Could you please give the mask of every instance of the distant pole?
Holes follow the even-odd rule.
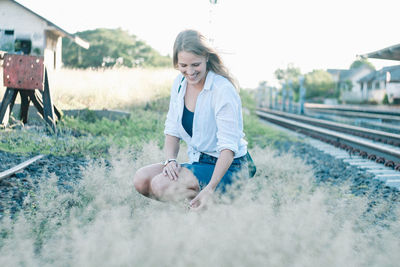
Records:
[[[210,4],[209,13],[209,43],[212,45],[214,45],[214,40],[215,42],[213,30],[214,14],[214,10],[217,3],[217,0],[209,0]]]
[[[274,88],[274,109],[278,109],[278,92],[277,88]]]
[[[304,86],[304,76],[300,76],[299,78],[300,86],[300,93],[299,91],[300,97],[300,103],[299,114],[303,115],[304,113],[304,104],[305,100],[306,88]]]
[[[287,85],[285,82],[282,86],[282,106],[281,110],[284,111],[286,111],[286,100],[287,92],[286,87],[287,89]]]
[[[291,109],[293,109],[292,105],[293,97],[292,80],[289,80],[288,85],[289,102],[289,106],[288,110],[290,113],[294,110]]]
[[[263,105],[262,100],[263,102],[263,88],[262,84],[259,84],[258,88],[257,86],[256,95],[256,99],[257,107],[262,107]]]
[[[272,90],[273,92],[273,87],[270,86],[268,87],[269,91],[269,108],[272,109],[273,107],[273,94]]]

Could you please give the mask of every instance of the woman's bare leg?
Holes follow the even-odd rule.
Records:
[[[137,191],[145,196],[146,196],[150,197],[152,194],[150,184],[152,179],[156,176],[162,172],[164,166],[160,163],[155,163],[157,164],[152,164],[141,168],[135,173],[134,180],[134,185]]]
[[[182,167],[179,174],[179,178],[176,180],[171,180],[169,177],[162,174],[163,164],[159,163],[143,167],[137,171],[134,177],[134,185],[137,191],[145,196],[165,201],[176,201],[186,199],[191,199],[195,197],[199,191],[199,185],[197,179],[191,171],[186,168]]]
[[[194,198],[198,194],[199,190],[199,184],[197,179],[194,175],[188,168],[182,167],[180,171],[179,176],[177,180],[172,180],[167,176],[160,174],[154,177],[151,181],[151,191],[155,198],[164,201],[177,201]]]

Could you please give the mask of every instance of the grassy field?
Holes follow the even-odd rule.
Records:
[[[58,88],[55,104],[65,108],[109,108],[122,109],[131,113],[130,118],[112,121],[91,116],[76,118],[67,117],[58,124],[59,131],[55,136],[42,126],[22,127],[14,126],[15,130],[1,130],[0,149],[16,153],[50,153],[58,155],[79,155],[93,158],[91,164],[83,170],[83,180],[72,184],[74,192],[62,191],[57,185],[58,177],[52,174],[40,183],[40,190],[31,193],[24,203],[26,208],[14,219],[4,218],[0,223],[0,266],[327,266],[396,266],[400,260],[400,228],[397,221],[382,219],[378,225],[375,218],[385,206],[378,202],[373,211],[368,205],[369,199],[351,194],[346,185],[334,186],[327,184],[315,185],[313,170],[300,159],[290,154],[278,153],[273,145],[292,137],[259,123],[253,112],[255,105],[251,91],[241,90],[241,97],[245,109],[244,116],[245,133],[258,169],[256,176],[246,185],[238,185],[226,195],[216,195],[215,203],[202,213],[188,212],[187,203],[169,204],[150,200],[138,194],[133,188],[132,178],[135,171],[144,165],[163,160],[163,127],[168,104],[168,90],[175,75],[174,70],[111,70],[107,71],[66,71],[54,76],[54,88]],[[185,158],[185,147],[179,157]],[[109,164],[104,163],[104,158],[109,159]]]
[[[1,132],[0,150],[16,153],[39,153],[61,155],[75,154],[84,156],[106,156],[109,147],[139,149],[146,143],[152,141],[162,147],[164,122],[168,106],[170,87],[177,74],[175,69],[126,69],[95,70],[61,70],[49,74],[53,101],[56,106],[61,109],[110,109],[123,110],[131,113],[131,117],[113,121],[106,119],[98,119],[90,111],[88,116],[74,118],[66,116],[58,125],[58,133],[54,136],[44,127],[24,127],[19,131],[5,131]],[[253,98],[248,91],[242,89],[241,94],[244,105],[249,112],[245,112],[245,130],[250,147],[257,144],[262,147],[272,144],[277,140],[281,140],[288,137],[284,134],[259,124],[255,116],[251,115],[255,105]]]

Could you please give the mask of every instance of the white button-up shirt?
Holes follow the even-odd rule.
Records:
[[[199,93],[196,103],[193,121],[193,133],[191,138],[182,126],[182,119],[184,103],[184,97],[186,92],[187,82],[181,74],[176,78],[172,87],[169,109],[166,120],[164,133],[184,140],[188,145],[188,154],[190,162],[197,162],[201,152],[218,158],[221,150],[228,149],[234,152],[234,157],[237,158],[243,156],[247,153],[247,143],[244,139],[241,101],[239,96],[231,82],[226,78],[211,71],[208,71],[203,90]]]

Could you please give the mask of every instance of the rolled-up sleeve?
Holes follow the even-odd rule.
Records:
[[[217,127],[217,151],[220,152],[225,149],[228,149],[234,152],[235,156],[238,153],[241,136],[241,131],[239,128],[239,124],[240,116],[239,112],[240,104],[234,88],[227,87],[223,90],[223,94],[218,94],[216,101],[215,112],[216,121]]]
[[[176,102],[177,104],[177,99],[178,95],[177,88],[179,87],[180,77],[178,76],[173,85],[171,90],[171,94],[168,113],[167,112],[167,117],[165,123],[164,134],[166,134],[180,138],[182,138],[181,137],[178,130],[178,112]]]

